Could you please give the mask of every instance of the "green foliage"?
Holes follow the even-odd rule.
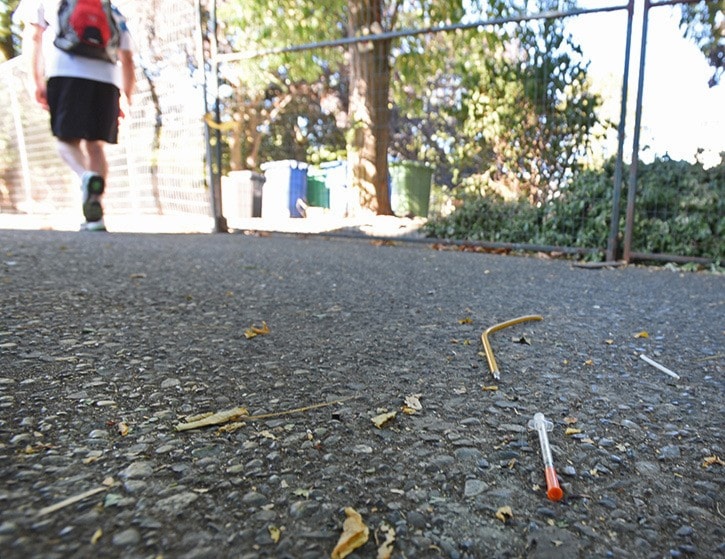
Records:
[[[723,20],[722,2],[714,0],[704,0],[694,4],[682,4],[680,25],[686,37],[694,41],[707,60],[709,65],[713,68],[713,74],[709,82],[710,87],[718,84],[725,65],[725,43],[723,39],[723,31],[725,27]]]
[[[21,38],[16,32],[20,31],[14,28],[11,21],[12,15],[19,3],[19,0],[0,0],[0,61],[4,60],[8,60],[19,54]]]
[[[602,169],[583,171],[557,198],[536,206],[524,201],[505,201],[491,190],[490,183],[459,192],[454,204],[457,208],[451,215],[429,221],[425,230],[430,237],[600,249],[607,247],[612,209],[614,161],[610,159]],[[720,261],[725,251],[725,159],[716,167],[704,170],[703,165],[665,159],[646,164],[640,163],[635,212],[632,250],[638,252],[671,254],[709,258]],[[625,187],[621,201],[619,231],[624,232],[624,214],[627,195]]]

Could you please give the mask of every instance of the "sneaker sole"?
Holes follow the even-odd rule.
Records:
[[[101,220],[103,217],[103,208],[98,200],[89,200],[83,204],[83,213],[85,218],[87,222],[95,222]]]

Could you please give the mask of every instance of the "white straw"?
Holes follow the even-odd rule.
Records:
[[[676,379],[680,379],[680,376],[674,372],[660,364],[651,359],[645,355],[641,353],[640,358],[646,362],[651,365],[670,376]]]

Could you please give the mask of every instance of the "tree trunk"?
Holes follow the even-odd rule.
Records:
[[[349,110],[351,130],[348,142],[348,158],[352,172],[352,185],[359,192],[361,205],[381,215],[392,215],[388,185],[388,169],[387,154],[390,137],[390,121],[389,94],[391,69],[389,60],[391,45],[391,40],[372,41],[350,45],[351,89]],[[350,36],[362,36],[382,32],[382,0],[348,0],[350,19],[348,32]]]

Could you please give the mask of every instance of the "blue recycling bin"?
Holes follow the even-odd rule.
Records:
[[[261,166],[265,179],[262,198],[262,218],[276,218],[303,217],[298,206],[298,201],[307,199],[307,163],[291,160],[283,160],[265,163]]]

